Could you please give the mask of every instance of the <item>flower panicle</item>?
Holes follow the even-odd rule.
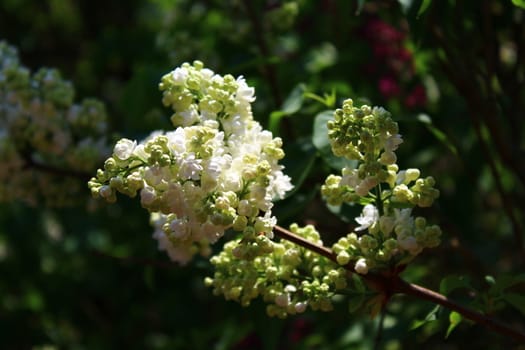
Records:
[[[329,137],[334,155],[358,161],[356,168],[347,167],[343,168],[340,175],[329,175],[321,189],[322,195],[329,204],[336,205],[359,203],[365,204],[362,213],[356,220],[359,225],[355,230],[339,240],[333,247],[338,262],[343,265],[353,262],[356,273],[365,274],[371,269],[378,270],[408,263],[425,248],[436,247],[440,242],[441,231],[438,225],[428,225],[423,217],[412,217],[412,210],[416,207],[430,207],[439,196],[439,191],[435,187],[435,181],[433,177],[422,178],[419,169],[412,168],[404,170],[399,170],[395,153],[402,141],[397,123],[392,120],[390,113],[380,107],[371,107],[367,106],[355,107],[351,98],[343,101],[343,106],[335,111],[333,120],[328,122]]]
[[[108,158],[89,183],[93,196],[115,202],[117,192],[132,197],[139,195],[142,206],[151,214],[151,221],[154,228],[153,237],[158,240],[160,250],[166,250],[170,258],[181,263],[186,263],[196,254],[207,256],[211,250],[209,246],[217,241],[229,229],[242,234],[244,244],[249,245],[257,242],[257,235],[261,233],[271,238],[276,219],[270,214],[274,199],[283,198],[292,187],[291,179],[283,173],[283,167],[279,162],[284,156],[281,139],[274,136],[253,119],[251,104],[255,99],[254,89],[248,86],[243,77],[222,76],[205,67],[199,60],[191,64],[185,63],[162,77],[159,87],[163,94],[162,102],[173,110],[171,120],[175,129],[167,132],[155,132],[140,142],[123,138],[114,147],[112,156]],[[261,241],[254,247],[259,247],[262,254],[265,249]],[[255,256],[257,252],[252,248],[247,256]]]

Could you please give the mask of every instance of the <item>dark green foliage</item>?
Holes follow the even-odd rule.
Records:
[[[351,207],[330,211],[320,198],[318,187],[327,175],[342,166],[326,152],[327,141],[320,132],[332,109],[348,96],[359,104],[383,105],[399,123],[404,142],[397,151],[400,167],[416,167],[435,178],[441,194],[434,209],[425,209],[425,215],[443,227],[442,246],[423,253],[402,275],[490,314],[523,331],[524,296],[525,176],[524,152],[525,74],[525,15],[522,1],[403,1],[412,5],[404,8],[395,1],[178,1],[160,0],[138,1],[7,0],[0,2],[0,38],[19,48],[21,61],[34,71],[43,66],[56,68],[73,83],[80,98],[93,96],[106,102],[113,132],[137,140],[155,129],[169,129],[169,114],[162,106],[158,83],[162,75],[183,62],[199,59],[219,74],[243,75],[256,89],[255,118],[283,138],[287,157],[284,162],[296,187],[292,196],[275,205],[275,213],[283,227],[291,222],[314,223],[328,245],[355,228],[356,222],[340,220],[359,215]],[[394,297],[386,309],[380,339],[375,338],[381,317],[371,320],[365,312],[349,313],[346,302],[329,314],[311,313],[284,321],[267,318],[262,304],[245,308],[212,295],[201,282],[212,270],[205,258],[183,267],[172,264],[166,255],[156,250],[148,217],[137,201],[122,200],[117,204],[91,203],[86,185],[86,204],[67,209],[29,208],[19,203],[2,203],[0,209],[0,342],[5,349],[55,349],[368,349],[374,346],[390,349],[429,348],[509,348],[516,345],[512,340],[462,320],[448,311],[409,297]]]

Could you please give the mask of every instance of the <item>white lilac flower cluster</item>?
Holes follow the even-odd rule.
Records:
[[[432,177],[420,178],[420,171],[416,169],[399,170],[394,152],[402,141],[397,123],[392,120],[389,113],[381,108],[365,106],[358,108],[354,106],[352,100],[345,100],[342,108],[335,111],[333,121],[328,122],[329,136],[334,154],[349,159],[358,161],[358,168],[343,168],[341,176],[330,175],[322,187],[323,196],[329,204],[356,203],[365,204],[361,216],[355,219],[359,226],[352,232],[338,241],[333,247],[338,263],[342,265],[352,264],[356,272],[365,274],[372,269],[379,270],[405,264],[417,255],[425,248],[436,247],[440,242],[441,229],[435,225],[428,225],[424,217],[412,217],[412,209],[417,206],[428,208],[439,195],[439,191],[434,188],[435,182]]]
[[[33,74],[20,63],[16,49],[5,42],[0,42],[0,156],[2,163],[0,170],[0,202],[18,200],[30,205],[44,204],[50,206],[70,205],[83,191],[83,185],[86,175],[95,170],[97,165],[110,151],[104,136],[106,132],[106,114],[104,105],[95,100],[88,99],[79,104],[73,104],[74,90],[71,83],[62,79],[58,71],[53,69],[41,69]]]
[[[236,253],[244,258],[252,258],[265,250],[266,245],[260,240],[272,238],[272,230],[277,221],[271,214],[272,200],[283,197],[292,187],[289,177],[282,173],[283,166],[277,162],[284,157],[281,138],[275,138],[253,119],[251,104],[255,99],[253,88],[248,86],[242,76],[237,78],[230,75],[221,76],[206,68],[198,60],[191,65],[186,63],[167,74],[161,79],[160,88],[163,93],[163,103],[173,109],[171,120],[176,129],[168,132],[155,132],[139,143],[126,139],[119,140],[114,148],[113,155],[105,161],[104,166],[89,183],[92,194],[112,202],[116,200],[117,192],[133,197],[139,192],[142,206],[151,213],[151,222],[155,228],[154,237],[159,243],[159,249],[166,250],[172,260],[182,263],[189,261],[195,254],[208,255],[210,251],[209,245],[215,242],[229,229],[242,233],[243,243]]]
[[[246,307],[256,298],[261,297],[267,304],[267,315],[282,318],[287,316],[304,312],[309,306],[312,310],[329,311],[333,309],[332,299],[335,294],[349,288],[347,277],[347,271],[330,260],[307,249],[285,240],[279,242],[267,241],[271,246],[268,254],[261,255],[249,260],[236,258],[236,250],[240,243],[234,240],[226,243],[222,252],[210,259],[215,268],[214,276],[205,279],[206,285],[213,288],[214,295],[222,295],[228,300],[233,300]],[[294,233],[318,245],[323,244],[317,231],[310,225],[303,227],[294,224],[289,228]]]

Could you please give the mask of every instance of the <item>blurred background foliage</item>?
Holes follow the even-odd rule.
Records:
[[[362,103],[383,106],[392,112],[405,141],[398,152],[401,167],[419,167],[424,175],[434,175],[442,194],[436,206],[423,212],[444,229],[443,245],[422,255],[403,275],[408,280],[446,293],[523,331],[524,287],[522,280],[503,277],[524,272],[525,163],[524,159],[525,65],[525,12],[511,1],[404,1],[148,0],[115,1],[111,0],[3,0],[0,4],[0,36],[19,49],[21,61],[33,71],[44,66],[57,68],[76,86],[77,98],[97,97],[106,103],[112,132],[130,138],[142,138],[152,130],[170,128],[168,111],[161,107],[158,85],[161,75],[186,61],[201,60],[219,74],[244,75],[256,89],[255,117],[284,139],[287,156],[285,164],[297,187],[294,196],[276,204],[275,213],[283,226],[293,222],[316,224],[328,244],[354,227],[358,208],[328,209],[320,198],[318,188],[326,175],[341,166],[311,140],[316,115],[337,106],[347,96]],[[181,268],[155,249],[147,214],[137,202],[122,197],[114,206],[90,201],[86,185],[86,204],[68,208],[28,207],[20,203],[0,203],[0,339],[3,349],[112,349],[120,347],[158,349],[367,349],[373,347],[389,349],[428,348],[508,348],[512,341],[473,324],[462,323],[446,338],[449,313],[428,303],[396,296],[386,310],[382,331],[378,332],[379,318],[372,320],[364,313],[349,314],[345,303],[329,314],[311,313],[285,320],[268,319],[261,304],[246,309],[213,296],[201,283],[211,270],[205,259]],[[505,290],[492,287],[503,278],[517,301],[505,300]]]

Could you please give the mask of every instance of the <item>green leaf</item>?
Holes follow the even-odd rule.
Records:
[[[512,0],[512,2],[515,6],[525,9],[525,0]]]
[[[504,275],[495,280],[495,284],[492,285],[489,291],[489,293],[496,295],[501,293],[502,292],[506,289],[521,283],[525,283],[525,274],[522,274],[518,275]]]
[[[453,291],[457,289],[462,288],[472,289],[471,285],[470,284],[469,278],[464,276],[459,276],[451,275],[453,276],[448,276],[442,279],[440,284],[440,288],[439,289],[441,294],[447,295]]]
[[[353,313],[359,309],[363,304],[365,300],[366,299],[365,294],[357,294],[349,298],[349,300],[348,309],[350,313]]]
[[[459,325],[462,320],[462,315],[454,311],[451,311],[449,317],[449,319],[450,323],[446,333],[445,338],[448,338],[452,331]]]
[[[359,15],[360,14],[364,4],[366,0],[359,0],[357,1],[358,7],[357,5],[356,15]]]
[[[278,134],[280,121],[283,117],[291,115],[297,112],[302,106],[304,99],[304,93],[306,89],[304,84],[300,83],[291,91],[289,95],[283,103],[280,110],[272,112],[270,115],[268,128],[273,134]]]
[[[424,124],[429,131],[434,135],[434,137],[448,148],[450,152],[457,156],[458,154],[457,148],[455,146],[448,138],[446,134],[437,128],[433,125],[432,120],[427,114],[420,114],[417,116],[417,120]]]
[[[314,120],[314,128],[312,137],[312,141],[314,145],[318,150],[322,159],[332,168],[339,171],[345,167],[354,168],[358,161],[352,161],[342,157],[336,157],[332,152],[328,136],[327,122],[333,119],[334,110],[327,110],[317,114]]]
[[[437,314],[440,309],[440,305],[436,305],[426,316],[423,320],[414,320],[411,325],[409,329],[414,330],[430,322],[434,322],[437,318]]]
[[[312,92],[304,92],[304,98],[306,98],[314,100],[322,104],[327,108],[332,108],[335,106],[336,100],[336,96],[337,96],[335,88],[332,88],[331,93],[329,94],[325,93],[322,97]]]
[[[355,273],[353,273],[352,276],[353,283],[355,288],[357,292],[362,293],[364,294],[366,290],[366,287],[363,282],[361,277],[359,276]]]
[[[516,293],[506,293],[503,295],[503,299],[517,309],[524,315],[525,315],[525,295],[518,294]]]
[[[485,275],[485,280],[487,283],[491,285],[495,285],[496,283],[496,282],[493,276],[489,275],[487,275],[486,277]]]
[[[416,17],[418,18],[427,10],[430,5],[432,1],[433,0],[423,0],[421,4],[417,14]]]
[[[398,1],[401,6],[401,8],[403,12],[405,15],[408,14],[409,11],[412,6],[413,2],[413,0],[398,0]]]

